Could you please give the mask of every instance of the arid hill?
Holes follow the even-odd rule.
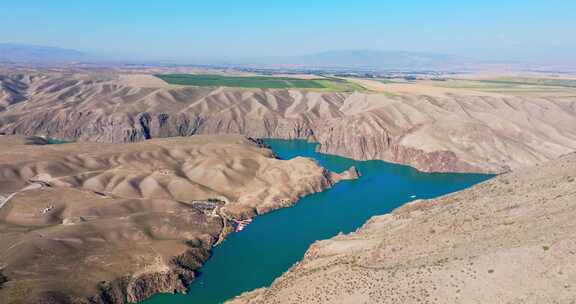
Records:
[[[109,75],[105,77],[77,72],[27,73],[0,75],[0,131],[9,134],[41,135],[72,140],[100,142],[133,142],[151,138],[200,134],[238,133],[259,138],[301,138],[319,142],[319,151],[360,159],[378,159],[410,165],[424,171],[465,172],[503,172],[547,161],[576,149],[576,94],[572,88],[561,94],[539,94],[506,92],[502,93],[453,88],[440,88],[415,84],[379,84],[370,92],[331,92],[170,86],[156,78],[146,75]]]
[[[302,196],[324,190],[343,178],[354,178],[353,171],[340,175],[328,172],[311,159],[303,158],[280,160],[258,142],[238,135],[196,136],[184,138],[157,139],[128,144],[81,143],[73,144],[49,145],[41,138],[0,136],[0,303],[120,303],[140,301],[157,292],[183,292],[194,277],[194,270],[200,267],[209,256],[210,249],[230,232],[233,220],[249,217],[293,204]]]
[[[408,204],[387,215],[374,217],[356,232],[313,243],[304,258],[269,287],[244,294],[230,303],[270,304],[289,303],[558,303],[574,303],[576,299],[576,204],[576,154],[572,153],[545,164],[504,174],[466,190],[434,200],[419,200]]]

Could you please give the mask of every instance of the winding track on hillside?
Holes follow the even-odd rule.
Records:
[[[11,199],[18,194],[27,191],[38,189],[40,189],[46,186],[46,183],[37,181],[33,182],[31,182],[31,184],[27,186],[16,192],[12,193],[5,197],[4,196],[0,196],[0,210],[8,203],[10,199]]]

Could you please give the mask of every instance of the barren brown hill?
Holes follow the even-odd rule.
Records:
[[[270,304],[285,303],[549,303],[574,303],[576,299],[576,204],[576,154],[572,153],[545,164],[502,175],[466,190],[437,199],[410,203],[387,215],[374,217],[355,233],[337,236],[330,240],[316,242],[309,248],[304,258],[269,287],[244,294],[230,303]]]
[[[249,217],[293,204],[301,196],[324,190],[342,178],[355,178],[349,173],[340,175],[328,172],[311,159],[297,158],[290,160],[276,160],[271,150],[264,148],[257,142],[238,135],[223,135],[149,140],[130,144],[108,144],[88,143],[48,145],[40,138],[0,136],[0,303],[125,303],[126,299],[133,302],[142,300],[157,292],[184,292],[189,282],[194,279],[194,272],[209,256],[210,249],[230,232],[232,220]]]
[[[550,160],[576,149],[576,94],[574,89],[568,89],[562,94],[551,92],[544,94],[484,92],[470,89],[424,87],[409,84],[393,85],[379,83],[372,93],[344,93],[286,90],[181,87],[166,85],[148,75],[124,75],[108,78],[79,73],[46,73],[5,74],[0,80],[0,131],[9,134],[44,135],[58,138],[100,142],[132,142],[152,138],[201,134],[238,133],[260,138],[301,138],[319,142],[319,151],[360,159],[378,159],[410,165],[425,171],[502,172]]]

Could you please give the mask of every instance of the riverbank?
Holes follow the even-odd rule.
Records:
[[[74,143],[58,145],[34,144],[27,140],[15,140],[9,136],[0,136],[0,194],[11,197],[0,209],[0,277],[4,278],[0,290],[0,303],[120,303],[141,301],[158,292],[185,292],[189,283],[197,276],[195,272],[209,258],[212,247],[224,239],[231,229],[231,220],[240,220],[294,204],[299,198],[329,188],[346,176],[330,172],[310,159],[302,158],[279,160],[259,142],[237,135],[222,135],[159,139],[127,144]],[[29,185],[41,183],[42,187]]]
[[[316,152],[317,145],[301,140],[266,140],[277,156],[286,160],[302,157],[310,157],[331,171],[339,172],[353,166],[357,168],[362,177],[358,180],[339,183],[329,190],[304,197],[293,207],[279,210],[254,219],[242,232],[231,234],[226,241],[214,248],[212,256],[199,271],[199,275],[189,289],[187,295],[157,295],[143,303],[148,304],[221,303],[244,292],[269,285],[301,258],[309,246],[317,240],[329,238],[342,232],[347,233],[354,231],[373,215],[386,213],[416,198],[432,198],[463,189],[489,178],[492,175],[466,174],[425,173],[409,167],[377,161],[358,161]]]
[[[436,199],[415,201],[398,208],[391,213],[374,216],[355,232],[316,242],[307,251],[303,258],[269,286],[241,295],[229,304],[346,303],[390,304],[395,303],[524,303],[529,304],[552,303],[572,303],[576,300],[574,283],[576,279],[576,227],[573,222],[576,215],[576,153],[571,153],[551,162],[499,176],[465,190]]]

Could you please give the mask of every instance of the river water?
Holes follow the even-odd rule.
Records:
[[[492,175],[476,174],[460,174],[422,173],[410,167],[392,164],[381,161],[356,161],[341,157],[315,153],[315,145],[302,140],[266,140],[278,156],[283,159],[290,159],[297,156],[313,157],[323,166],[332,171],[339,172],[355,165],[362,175],[359,180],[342,182],[329,190],[308,196],[300,200],[294,207],[283,209],[258,217],[241,232],[231,234],[227,240],[213,250],[213,255],[202,268],[199,277],[193,282],[187,295],[157,295],[143,303],[149,304],[202,304],[221,303],[246,291],[267,286],[301,258],[310,244],[317,240],[326,239],[334,236],[340,232],[347,233],[354,231],[372,216],[388,213],[409,201],[436,197],[464,189],[492,177]]]

